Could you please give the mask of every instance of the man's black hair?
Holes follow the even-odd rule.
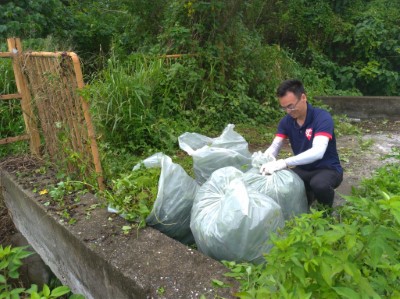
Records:
[[[282,82],[277,89],[277,96],[280,98],[286,95],[287,92],[293,92],[296,96],[299,100],[300,99],[302,94],[306,94],[304,87],[301,81],[296,79],[290,79]]]

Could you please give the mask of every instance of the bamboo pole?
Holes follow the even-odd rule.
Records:
[[[9,51],[13,54],[12,61],[15,78],[18,91],[22,96],[21,101],[21,105],[27,133],[30,137],[30,149],[32,154],[38,156],[40,155],[40,137],[31,103],[31,96],[24,77],[23,74],[20,63],[20,59],[22,51],[22,46],[19,38],[8,38],[7,41]]]
[[[9,52],[0,52],[0,58],[11,58],[13,57],[13,53]]]
[[[9,137],[1,139],[0,140],[0,145],[11,143],[24,140],[29,140],[30,138],[31,137],[27,134],[23,135],[22,135],[14,137]]]
[[[18,93],[14,94],[10,94],[4,95],[0,95],[0,100],[6,100],[17,99],[21,99],[22,97],[22,95]]]
[[[104,190],[105,188],[104,184],[102,171],[99,154],[96,139],[93,125],[91,119],[89,111],[89,106],[85,99],[79,96],[87,126],[88,134],[92,151],[93,159],[97,176],[98,185],[100,190]],[[82,89],[84,86],[83,76],[82,73],[78,56],[74,53],[69,53],[70,56],[73,62],[74,69],[78,87],[78,89]]]

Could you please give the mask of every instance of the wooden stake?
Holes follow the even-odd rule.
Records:
[[[21,100],[21,105],[27,133],[30,137],[30,150],[33,155],[40,156],[40,137],[35,117],[33,111],[31,103],[31,96],[24,77],[23,72],[21,68],[21,62],[20,60],[22,52],[22,46],[19,38],[8,38],[7,41],[9,51],[13,54],[12,59],[13,68],[16,81],[17,88],[22,97]]]
[[[91,119],[89,111],[89,106],[85,99],[80,96],[83,111],[88,131],[88,135],[90,142],[95,168],[97,175],[97,179],[100,191],[105,189],[103,178],[101,165],[95,134],[94,128]],[[73,62],[74,68],[75,73],[78,86],[78,89],[82,89],[84,86],[83,76],[82,73],[78,56],[75,53],[71,52],[69,54]]]
[[[0,145],[5,144],[11,143],[24,140],[29,140],[30,138],[31,137],[27,134],[23,135],[22,135],[14,137],[9,137],[1,139],[0,140]]]

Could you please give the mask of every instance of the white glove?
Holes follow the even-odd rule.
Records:
[[[263,175],[271,174],[275,172],[286,168],[287,167],[286,163],[283,159],[279,159],[279,160],[266,163],[262,165],[260,169],[260,173]]]

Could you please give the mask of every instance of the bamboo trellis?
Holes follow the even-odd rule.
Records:
[[[88,176],[94,171],[97,176],[98,185],[100,189],[104,189],[101,165],[96,139],[89,111],[89,105],[79,92],[84,86],[82,73],[78,56],[72,52],[22,52],[21,44],[19,39],[14,38],[8,39],[9,53],[0,53],[0,57],[12,57],[13,65],[19,94],[13,95],[2,95],[1,99],[21,97],[21,104],[24,116],[27,134],[22,136],[0,140],[0,144],[26,139],[30,139],[31,149],[32,154],[40,155],[40,132],[44,140],[44,149],[54,161],[65,161],[69,171],[83,173]],[[37,124],[40,124],[40,130],[38,130]]]
[[[22,49],[20,40],[15,38],[9,38],[7,41],[9,52],[4,52],[0,53],[0,57],[5,58],[11,58],[13,67],[14,74],[18,92],[17,94],[0,95],[0,100],[20,99],[26,131],[26,134],[18,136],[0,139],[0,145],[24,140],[30,140],[30,150],[33,155],[39,155],[40,147],[40,137],[35,117],[34,117],[29,90],[26,84],[26,81],[19,66],[19,60],[20,56],[17,51]]]

